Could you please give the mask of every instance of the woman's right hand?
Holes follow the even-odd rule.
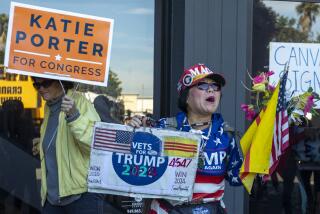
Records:
[[[146,127],[146,124],[147,118],[142,116],[137,115],[133,116],[131,120],[126,124],[135,128],[140,128],[141,126]]]

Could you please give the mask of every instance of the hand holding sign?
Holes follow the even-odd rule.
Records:
[[[136,128],[145,127],[147,126],[147,119],[149,118],[137,115],[135,115],[128,123],[128,125],[133,127]]]
[[[68,117],[72,115],[75,115],[78,111],[75,104],[74,100],[70,97],[66,95],[65,95],[62,100],[61,107],[61,111],[65,112],[66,116],[68,116]]]

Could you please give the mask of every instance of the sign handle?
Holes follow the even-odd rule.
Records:
[[[66,92],[62,83],[60,79],[59,82],[62,88],[64,95],[66,95]],[[75,92],[76,92],[79,85],[79,83],[77,83],[75,89],[74,89],[72,94],[71,95],[72,98]]]
[[[66,93],[63,85],[60,79],[59,82],[63,91],[64,95],[66,95]]]

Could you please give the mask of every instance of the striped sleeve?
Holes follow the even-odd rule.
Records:
[[[196,174],[196,176],[193,193],[193,200],[196,200],[201,199],[204,201],[216,201],[221,200],[224,194],[225,183],[224,182],[224,176],[217,176]]]
[[[169,212],[167,208],[156,199],[153,199],[151,203],[150,210],[148,213],[149,214],[168,214]]]

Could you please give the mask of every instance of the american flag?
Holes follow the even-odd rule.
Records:
[[[278,100],[276,111],[276,117],[274,127],[272,146],[271,153],[270,161],[269,176],[273,173],[277,166],[281,155],[282,155],[289,145],[289,129],[288,116],[286,107],[287,107],[285,91],[286,84],[288,73],[288,71],[285,71],[280,81]]]
[[[94,141],[93,148],[95,149],[113,152],[130,153],[131,151],[131,144],[133,136],[133,132],[127,131],[118,130],[103,128],[96,128],[95,131]]]

